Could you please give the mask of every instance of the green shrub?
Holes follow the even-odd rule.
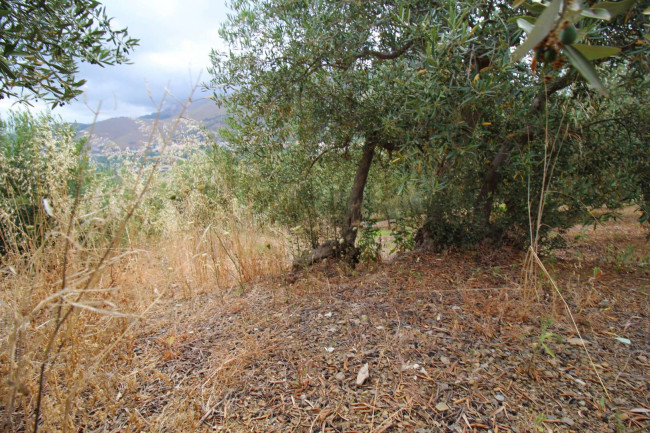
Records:
[[[86,161],[84,157],[84,141],[77,138],[73,128],[48,114],[33,115],[28,112],[11,112],[6,120],[0,120],[0,249],[6,251],[18,251],[37,246],[44,240],[47,226],[51,223],[59,209],[64,209],[71,204],[71,194],[84,185],[77,185],[79,171],[86,167]]]

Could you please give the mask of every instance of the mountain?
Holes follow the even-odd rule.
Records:
[[[171,141],[175,143],[180,136],[185,140],[190,137],[199,135],[202,128],[216,135],[219,128],[223,127],[226,114],[225,110],[218,107],[214,101],[206,98],[191,101],[183,111],[183,103],[167,103],[159,113],[154,113],[136,118],[120,117],[112,118],[97,122],[93,125],[77,125],[80,134],[90,136],[91,154],[100,155],[120,152],[127,150],[137,150],[142,148],[151,140],[152,130],[158,117],[157,131],[153,136],[153,146],[160,145],[164,140],[168,140],[170,132],[176,123],[176,128]],[[176,120],[180,120],[177,125]]]

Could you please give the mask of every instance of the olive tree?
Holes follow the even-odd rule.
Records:
[[[214,95],[218,102],[227,104],[232,119],[228,140],[241,151],[262,158],[277,159],[296,146],[306,156],[305,162],[311,165],[318,163],[322,156],[329,153],[355,151],[359,154],[358,166],[351,185],[340,239],[324,244],[326,254],[344,254],[353,258],[356,254],[354,244],[360,224],[364,190],[373,158],[378,150],[393,151],[403,143],[402,120],[408,116],[404,78],[416,73],[405,60],[415,54],[424,42],[423,34],[428,31],[430,2],[413,0],[361,2],[337,1],[297,1],[281,0],[272,2],[254,1],[234,1],[231,5],[235,12],[221,30],[222,37],[231,45],[229,53],[212,53],[212,86],[220,91]],[[295,167],[299,173],[305,167]]]
[[[642,102],[647,81],[648,47],[643,8],[634,1],[590,3],[570,2],[527,3],[519,1],[520,10],[502,2],[486,2],[461,18],[472,30],[472,38],[458,47],[451,63],[439,52],[423,54],[437,71],[448,70],[452,85],[445,88],[447,104],[457,104],[462,115],[455,128],[453,118],[437,110],[443,135],[439,145],[429,146],[427,152],[412,152],[414,161],[429,161],[426,178],[434,180],[427,219],[418,237],[419,245],[439,247],[448,244],[474,243],[486,237],[501,240],[505,233],[524,239],[529,225],[529,209],[539,210],[540,201],[546,202],[544,213],[547,223],[541,229],[570,226],[588,214],[591,208],[613,204],[609,182],[616,184],[619,205],[640,191],[648,158],[639,158],[639,146],[644,147],[642,122],[624,114],[620,100],[597,95],[585,83],[605,93],[606,88],[619,97],[624,94],[629,106]],[[608,124],[597,121],[611,114],[627,126],[605,130],[607,134],[591,144],[593,152],[584,152],[585,141],[595,136],[591,130],[593,122],[601,129]],[[626,152],[616,152],[607,176],[603,176],[602,165],[595,164],[601,152],[608,152],[606,143],[623,141],[630,142]],[[614,169],[624,162],[632,170],[629,174]],[[463,129],[468,132],[450,139],[444,136]],[[567,27],[576,30],[577,35],[566,35]],[[551,161],[556,170],[552,173],[547,170]],[[534,56],[522,57],[531,49]],[[477,59],[469,64],[467,57]],[[540,190],[553,193],[540,195]]]
[[[551,180],[544,165],[549,153],[548,131],[562,132],[562,141],[550,152],[564,171],[555,186],[570,187],[578,169],[574,156],[586,135],[577,119],[589,122],[609,101],[588,91],[584,79],[593,85],[593,71],[598,71],[606,85],[642,86],[645,74],[639,74],[647,64],[647,45],[638,29],[644,21],[642,9],[630,3],[624,16],[611,14],[610,21],[583,15],[553,15],[552,26],[544,29],[534,57],[512,62],[511,52],[531,38],[534,17],[520,17],[521,11],[502,1],[385,1],[363,2],[337,1],[241,1],[231,3],[235,11],[221,33],[231,47],[227,54],[213,53],[212,86],[219,89],[215,99],[229,107],[231,116],[230,141],[243,153],[280,163],[282,156],[298,150],[308,166],[323,161],[322,155],[354,149],[359,156],[342,229],[342,244],[328,243],[324,252],[353,251],[368,171],[376,151],[396,153],[389,168],[406,184],[415,185],[427,199],[427,218],[417,237],[420,246],[473,243],[487,237],[500,239],[505,232],[522,232],[529,215],[527,208],[537,208],[542,197],[536,191],[549,189]],[[556,216],[554,224],[565,226],[579,218],[575,203],[583,203],[581,211],[607,203],[605,194],[581,191],[550,199],[546,212]],[[557,37],[565,21],[577,27],[577,40],[556,45],[548,36]],[[575,42],[588,45],[597,40],[599,45],[621,47],[596,56],[592,48],[574,47]],[[536,15],[548,9],[543,4],[522,4]],[[567,68],[565,51],[579,51]],[[590,172],[594,189],[599,190],[598,173]],[[633,90],[625,94],[633,100],[641,95]],[[617,137],[623,130],[611,130]],[[583,193],[592,197],[585,203]]]

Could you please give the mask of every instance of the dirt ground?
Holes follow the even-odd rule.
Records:
[[[597,230],[576,228],[564,235],[568,247],[549,253],[542,258],[562,297],[538,267],[537,277],[523,273],[525,254],[517,250],[481,248],[474,251],[440,253],[409,253],[395,257],[391,262],[349,269],[326,262],[310,270],[224,293],[198,295],[189,299],[171,299],[155,307],[157,311],[106,369],[105,381],[115,390],[111,405],[95,403],[95,409],[88,412],[87,431],[360,432],[638,432],[650,430],[650,245],[632,213]],[[362,381],[359,376],[367,365],[368,377]]]

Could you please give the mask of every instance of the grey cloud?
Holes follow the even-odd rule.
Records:
[[[102,110],[106,116],[113,117],[117,115],[132,116],[140,115],[136,107],[139,107],[147,113],[155,110],[155,106],[165,94],[166,88],[177,98],[187,98],[191,89],[189,74],[157,75],[151,71],[135,65],[120,65],[98,71],[96,67],[89,65],[80,70],[79,77],[84,77],[88,80],[85,98],[91,107],[96,107],[101,100]],[[71,106],[84,105],[82,97]]]
[[[176,99],[183,100],[188,97],[200,74],[202,83],[210,79],[205,68],[209,63],[209,49],[220,44],[215,31],[225,18],[227,9],[224,0],[170,0],[160,3],[142,1],[104,0],[108,14],[117,18],[119,26],[128,26],[131,37],[140,38],[140,44],[131,56],[132,64],[110,66],[103,68],[87,64],[80,64],[78,78],[87,79],[86,98],[89,105],[94,108],[101,99],[102,106],[100,119],[122,116],[134,117],[153,112],[167,89]],[[59,113],[69,121],[89,122],[93,116],[84,103],[84,98],[80,97],[77,101],[71,103]],[[162,5],[175,13],[157,14],[156,5]],[[195,96],[201,96],[200,88],[195,90]],[[184,55],[188,55],[192,60],[190,65]],[[155,9],[148,7],[150,2]],[[178,60],[173,53],[178,53]]]

